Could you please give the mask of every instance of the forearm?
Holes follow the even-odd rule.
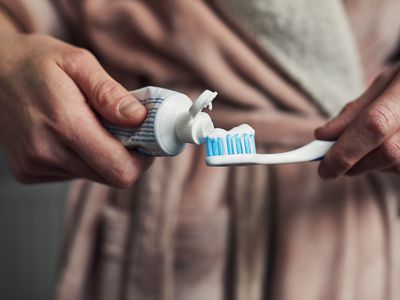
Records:
[[[0,32],[6,32],[15,33],[19,32],[18,27],[12,19],[0,8]]]

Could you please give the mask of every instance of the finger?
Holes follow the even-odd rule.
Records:
[[[127,149],[109,133],[102,127],[91,110],[84,106],[81,111],[81,115],[80,122],[74,122],[70,131],[70,135],[66,141],[68,146],[75,152],[93,169],[112,186],[124,188],[131,186],[139,175],[144,170],[149,159],[135,155],[131,155]]]
[[[44,179],[48,180],[48,182],[54,182],[75,179],[82,178],[104,184],[107,184],[107,181],[99,175],[83,161],[80,157],[75,154],[71,154],[67,157],[62,158],[57,156],[57,166],[53,163],[51,164],[35,163],[30,166],[30,171],[24,172],[20,181],[27,184],[45,182]]]
[[[107,184],[107,181],[102,177],[94,170],[76,153],[69,149],[65,148],[63,151],[63,155],[59,157],[60,166],[62,166],[64,172],[72,178],[82,178],[104,184]]]
[[[380,145],[397,131],[400,125],[399,119],[400,113],[400,86],[399,82],[394,81],[380,97],[366,108],[341,136],[322,161],[319,168],[320,176],[324,179],[334,178],[343,174],[353,167],[360,159]]]
[[[126,126],[137,126],[143,122],[146,116],[147,112],[146,108],[140,103],[140,101],[131,94],[111,77],[101,66],[94,56],[85,50],[80,49],[70,52],[63,60],[62,65],[63,70],[71,77],[83,92],[93,108],[106,119],[115,125]]]
[[[396,68],[389,68],[376,78],[374,82],[370,86],[365,93],[355,100],[347,104],[342,110],[339,115],[334,118],[321,127],[317,128],[315,132],[316,139],[327,140],[334,140],[338,138],[349,125],[359,114],[363,110],[373,101],[379,97],[382,93],[392,82],[399,70],[397,66]]]
[[[362,173],[391,168],[399,164],[400,162],[400,135],[398,134],[385,142],[380,146],[368,154],[363,158],[351,169],[346,173],[349,175],[357,175]]]
[[[37,135],[30,140],[29,146],[19,155],[25,159],[19,159],[19,164],[15,169],[24,174],[24,177],[29,177],[32,181],[35,177],[42,178],[63,178],[67,179],[78,178],[83,178],[102,183],[107,182],[99,175],[85,162],[75,153],[64,145],[61,139],[53,132],[52,134],[42,135]]]

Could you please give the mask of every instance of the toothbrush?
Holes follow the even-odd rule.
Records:
[[[257,154],[254,136],[256,131],[247,124],[243,124],[228,131],[217,128],[211,134],[206,137],[206,145],[207,153],[206,164],[210,166],[252,165],[259,164],[274,164],[295,163],[316,161],[322,159],[334,143],[334,141],[328,141],[316,140],[300,148],[287,152],[271,154]]]

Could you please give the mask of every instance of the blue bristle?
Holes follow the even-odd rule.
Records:
[[[237,134],[234,136],[236,148],[236,154],[242,154],[242,148],[241,141],[238,134]]]
[[[248,151],[246,148],[248,154],[251,154],[252,152],[252,143],[250,135],[247,135],[246,141],[247,143],[246,147],[248,147]]]
[[[243,136],[245,152],[246,153],[248,154],[252,152],[250,152],[249,137],[248,134],[244,134]]]
[[[256,148],[255,137],[253,133],[252,135],[250,135],[251,144],[252,152],[250,153],[256,153]]]
[[[207,156],[213,156],[212,145],[211,138],[207,137],[206,138],[206,148]]]
[[[218,151],[219,155],[224,155],[225,153],[222,140],[223,139],[219,138],[217,140],[218,147]]]
[[[235,139],[233,135],[231,138],[232,144],[232,154],[237,154],[236,145]]]
[[[216,139],[212,139],[212,144],[213,154],[214,156],[218,155],[218,147]]]
[[[226,141],[228,154],[233,154],[234,152],[233,150],[232,139],[231,135],[228,134],[226,137]]]

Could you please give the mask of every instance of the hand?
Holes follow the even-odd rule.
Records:
[[[316,129],[316,138],[324,140],[338,140],[321,162],[319,170],[320,176],[324,179],[332,179],[344,174],[354,175],[377,170],[391,171],[400,174],[400,66],[398,65],[387,70],[381,74],[361,97],[348,104],[339,115],[320,128]]]
[[[55,181],[76,178],[84,178],[118,187],[129,187],[149,164],[151,159],[131,153],[127,150],[101,126],[92,109],[114,124],[122,126],[138,126],[145,118],[147,113],[144,106],[106,73],[92,54],[85,50],[77,48],[47,36],[0,33],[0,145],[5,155],[12,172],[18,181],[25,183],[33,183]]]

